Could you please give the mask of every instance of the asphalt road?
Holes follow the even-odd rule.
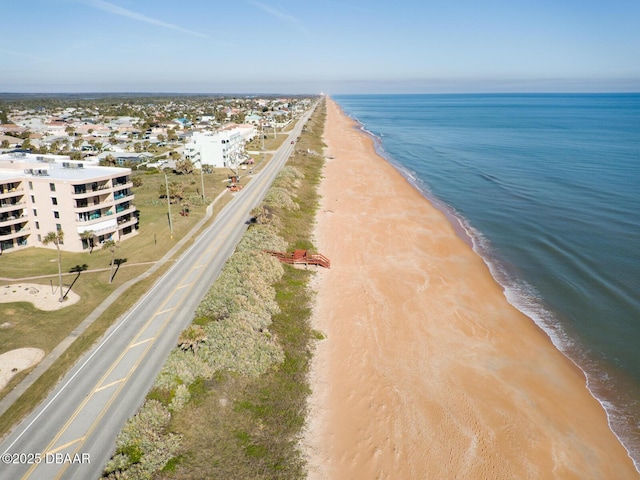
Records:
[[[137,412],[172,348],[176,346],[179,333],[190,324],[196,307],[216,278],[246,229],[251,210],[261,202],[273,180],[292,152],[295,141],[310,114],[310,110],[300,120],[285,142],[272,159],[233,199],[174,265],[124,317],[109,329],[99,343],[84,355],[43,402],[7,436],[0,446],[0,479],[85,479],[100,478],[105,464],[114,452],[116,437],[127,419]]]

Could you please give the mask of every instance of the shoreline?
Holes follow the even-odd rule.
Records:
[[[463,220],[453,210],[453,208],[447,205],[430,192],[426,185],[421,186],[418,178],[400,164],[394,161],[392,157],[384,150],[381,138],[372,132],[366,129],[364,125],[357,119],[343,112],[347,117],[355,123],[354,128],[357,126],[360,131],[372,140],[375,153],[381,158],[388,163],[405,179],[410,186],[418,191],[433,207],[441,212],[447,219],[460,239],[464,242],[477,253],[476,239],[469,231]]]
[[[312,394],[306,442],[312,478],[415,478],[419,476],[450,478],[454,472],[467,478],[482,478],[486,473],[502,479],[512,476],[545,478],[545,473],[562,478],[579,478],[587,464],[616,479],[639,476],[625,448],[608,426],[607,415],[597,399],[587,390],[584,372],[553,345],[545,331],[506,300],[503,287],[493,277],[485,260],[455,233],[455,224],[392,164],[376,151],[372,135],[327,99],[328,114],[325,141],[333,158],[327,161],[316,234],[318,248],[332,259],[332,269],[318,276],[314,327],[326,333],[327,339],[319,345],[311,376]],[[423,456],[425,451],[439,453],[430,461]],[[388,224],[394,224],[406,235],[398,235]],[[586,415],[595,425],[580,425]],[[361,237],[375,248],[359,244],[357,237]],[[366,178],[364,165],[376,173]],[[382,220],[361,221],[371,214]],[[562,434],[568,428],[572,433],[571,441]],[[362,261],[370,254],[375,262]],[[373,258],[378,247],[384,253]],[[393,319],[399,328],[389,328]],[[349,207],[357,198],[358,208]],[[564,405],[554,405],[560,397]]]
[[[598,402],[605,412],[610,430],[624,448],[640,475],[640,460],[636,459],[640,439],[634,438],[633,419],[629,417],[630,412],[619,408],[615,401],[630,401],[631,396],[622,396],[614,391],[608,381],[611,375],[622,384],[629,382],[625,372],[602,363],[602,359],[593,357],[575,345],[570,336],[559,324],[550,322],[547,318],[558,315],[546,305],[532,286],[523,280],[510,278],[502,269],[500,261],[492,256],[490,250],[485,244],[488,240],[479,232],[469,225],[467,220],[436,196],[409,170],[403,165],[395,161],[384,149],[382,138],[370,131],[356,118],[343,111],[343,114],[353,122],[355,128],[372,140],[375,153],[395,169],[406,181],[410,186],[418,191],[426,201],[443,214],[452,226],[457,236],[464,242],[483,260],[490,272],[493,279],[503,290],[507,302],[527,317],[544,333],[559,352],[580,371],[585,378],[585,385],[590,395]],[[626,384],[634,391],[640,392],[636,384]],[[582,363],[593,365],[591,370]],[[534,293],[527,293],[532,289]]]

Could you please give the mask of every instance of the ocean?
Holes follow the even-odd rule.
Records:
[[[556,346],[585,372],[589,389],[606,409],[611,427],[639,467],[640,463],[640,94],[488,94],[484,95],[338,95],[331,97],[374,138],[379,152],[396,167],[439,208],[463,228],[477,253],[484,258],[496,280],[504,287],[507,299],[544,329]]]

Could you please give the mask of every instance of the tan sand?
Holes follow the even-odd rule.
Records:
[[[21,371],[28,369],[40,362],[44,357],[44,351],[36,348],[20,348],[4,353],[0,355],[0,390],[2,390],[14,376]]]
[[[19,283],[4,286],[0,286],[0,303],[27,302],[31,303],[38,309],[48,311],[56,310],[67,307],[76,303],[80,300],[80,296],[71,290],[67,291],[67,287],[65,287],[66,299],[63,303],[59,301],[59,287],[54,285],[53,292],[50,285],[46,285],[26,283]]]
[[[437,210],[390,165],[374,153],[373,144],[329,99],[325,138],[328,159],[321,188],[322,199],[316,234],[318,249],[332,260],[331,269],[318,274],[314,325],[328,336],[318,347],[311,374],[313,391],[305,443],[309,455],[310,479],[627,479],[640,477],[624,448],[608,427],[605,411],[586,389],[584,374],[560,353],[534,322],[509,304],[481,258],[458,236],[444,215]]]

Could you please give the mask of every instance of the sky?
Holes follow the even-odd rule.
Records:
[[[230,0],[0,0],[0,92],[125,92],[343,94],[368,93],[590,92],[640,92],[640,0]]]

